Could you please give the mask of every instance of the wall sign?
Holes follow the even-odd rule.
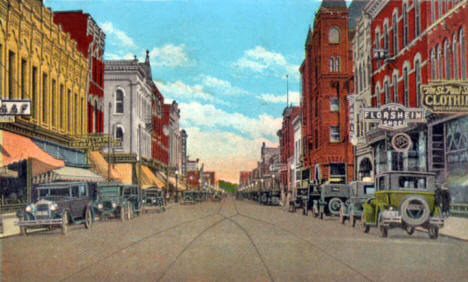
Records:
[[[392,146],[396,152],[408,152],[412,145],[412,143],[411,139],[409,135],[405,133],[399,133],[395,135],[394,135],[391,141]]]
[[[94,134],[79,138],[78,140],[72,141],[71,146],[75,148],[84,149],[92,149],[99,150],[104,147],[108,146],[110,140],[110,146],[113,147],[121,147],[121,142],[118,140],[111,138],[110,135],[106,134]]]
[[[417,108],[407,108],[400,104],[390,103],[377,108],[363,108],[361,113],[364,121],[378,123],[378,127],[383,129],[394,130],[406,128],[408,125],[408,123],[426,123],[425,114],[425,109]]]
[[[421,104],[430,111],[436,113],[451,113],[464,112],[468,111],[468,83],[466,83],[455,81],[446,81],[444,82],[438,82],[420,86],[420,96]]]
[[[0,100],[0,122],[14,122],[15,120],[15,116],[27,116],[31,115],[31,101],[29,100],[17,100],[13,99],[11,100]]]

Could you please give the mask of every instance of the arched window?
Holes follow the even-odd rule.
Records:
[[[432,24],[435,20],[435,0],[431,0],[431,22]]]
[[[459,79],[458,64],[458,59],[457,40],[457,35],[455,34],[453,34],[452,43],[452,53],[453,71],[453,78],[455,79]]]
[[[117,125],[116,127],[115,134],[115,139],[118,140],[123,141],[124,135],[124,131],[122,126],[121,125]]]
[[[415,35],[418,36],[420,35],[421,31],[420,11],[420,5],[419,0],[416,0],[414,1],[415,5]]]
[[[443,68],[442,55],[441,48],[439,44],[436,46],[436,50],[437,54],[436,53],[437,58],[438,72],[437,77],[438,79],[442,79]]]
[[[386,22],[384,25],[384,48],[388,53],[389,47],[389,38],[388,29],[388,25]]]
[[[330,28],[329,33],[329,43],[334,44],[336,44],[340,42],[340,31],[338,27],[334,26]]]
[[[448,9],[448,0],[442,0],[444,5],[444,13],[447,13]]]
[[[420,62],[418,58],[415,63],[415,82],[416,80],[415,87],[417,89],[415,89],[417,105],[415,106],[419,107],[420,105],[420,93],[421,77],[421,73]]]
[[[395,72],[395,74],[393,74],[393,102],[397,102],[398,100],[398,76]]]
[[[359,85],[358,90],[359,92],[362,91],[363,87],[362,89],[362,83],[363,77],[362,72],[362,68],[363,67],[359,66],[359,72],[358,70],[359,74],[358,85]]]
[[[439,5],[438,6],[438,18],[440,18],[442,14],[442,1],[444,0],[438,0]]]
[[[466,50],[464,30],[465,29],[461,28],[459,33],[460,51],[460,55],[461,61],[460,65],[461,71],[461,77],[462,79],[466,79],[467,78],[466,73]]]
[[[395,12],[393,15],[392,23],[393,35],[393,50],[395,56],[397,54],[399,50],[398,49],[398,24],[397,20],[398,14]]]
[[[334,57],[330,57],[329,62],[329,64],[330,72],[334,72]]]
[[[381,105],[380,94],[380,89],[378,85],[376,87],[376,91],[375,95],[376,95],[377,106],[380,106]]]
[[[431,60],[431,76],[432,80],[436,80],[437,76],[436,59],[435,50],[432,48],[430,52]]]
[[[93,123],[92,128],[93,132],[97,132],[98,128],[97,129],[98,119],[98,108],[97,101],[94,101],[93,118]]]
[[[115,103],[116,107],[115,112],[118,113],[123,113],[124,111],[124,94],[122,90],[121,89],[117,89],[115,95],[116,93],[115,99]]]
[[[450,44],[448,39],[445,39],[444,43],[444,47],[445,67],[445,77],[446,79],[450,79],[451,77],[451,67],[450,48]]]
[[[340,72],[341,71],[340,66],[340,57],[336,57],[335,60],[335,70],[336,72]]]
[[[407,3],[404,3],[403,6],[403,47],[406,47],[408,43],[409,30],[408,25],[408,18]]]
[[[384,104],[386,103],[390,103],[390,88],[389,81],[387,80],[385,80],[384,85],[385,99]]]
[[[409,83],[408,72],[408,68],[406,65],[403,69],[404,87],[404,104],[407,108],[409,105]]]

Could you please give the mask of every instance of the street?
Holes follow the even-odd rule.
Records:
[[[322,220],[298,213],[292,214],[279,207],[262,206],[249,200],[237,201],[229,196],[221,202],[206,202],[194,205],[173,205],[165,212],[144,214],[129,221],[110,220],[102,222],[96,221],[89,231],[81,225],[71,226],[67,235],[61,235],[60,230],[37,232],[23,236],[10,237],[2,240],[2,281],[367,281],[468,281],[468,243],[445,237],[434,240],[429,239],[426,233],[416,232],[412,237],[400,230],[390,230],[388,239],[378,238],[374,227],[368,235],[349,225],[341,225],[335,217]]]

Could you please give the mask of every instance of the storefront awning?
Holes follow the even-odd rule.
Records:
[[[99,151],[93,151],[89,153],[89,160],[92,170],[107,180],[108,176],[109,165],[108,163],[103,156]],[[111,165],[110,171],[110,175],[111,181],[117,181],[121,179],[122,177],[118,171]]]
[[[146,166],[142,165],[141,168],[141,179],[140,179],[142,187],[140,188],[145,189],[154,186],[161,188],[161,189],[165,187],[165,185],[164,181],[159,178]]]
[[[172,176],[170,176],[169,179],[169,184],[171,185],[178,190],[181,191],[187,190],[187,185],[182,181],[180,179],[176,180],[176,178]]]
[[[91,182],[104,182],[105,180],[100,176],[87,169],[78,168],[70,167],[62,167],[34,177],[33,182],[36,184],[53,182],[60,181],[70,181]]]
[[[35,159],[37,163],[33,164],[33,175],[37,175],[53,169],[65,166],[64,161],[55,158],[43,150],[30,139],[4,130],[0,130],[0,168],[11,164],[29,159]]]
[[[118,164],[113,164],[111,165],[117,172],[120,176],[118,180],[119,181],[125,184],[133,184],[133,171],[132,164],[125,163],[122,163]]]

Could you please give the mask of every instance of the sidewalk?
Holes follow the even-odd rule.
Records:
[[[9,237],[7,236],[17,235],[20,233],[19,228],[20,227],[16,225],[13,223],[19,219],[16,217],[16,213],[10,213],[6,214],[0,215],[2,217],[3,227],[3,233],[0,233],[0,238]]]
[[[440,229],[439,234],[460,239],[468,241],[468,218],[456,217],[451,216],[453,217],[448,217],[445,222],[444,227]]]

